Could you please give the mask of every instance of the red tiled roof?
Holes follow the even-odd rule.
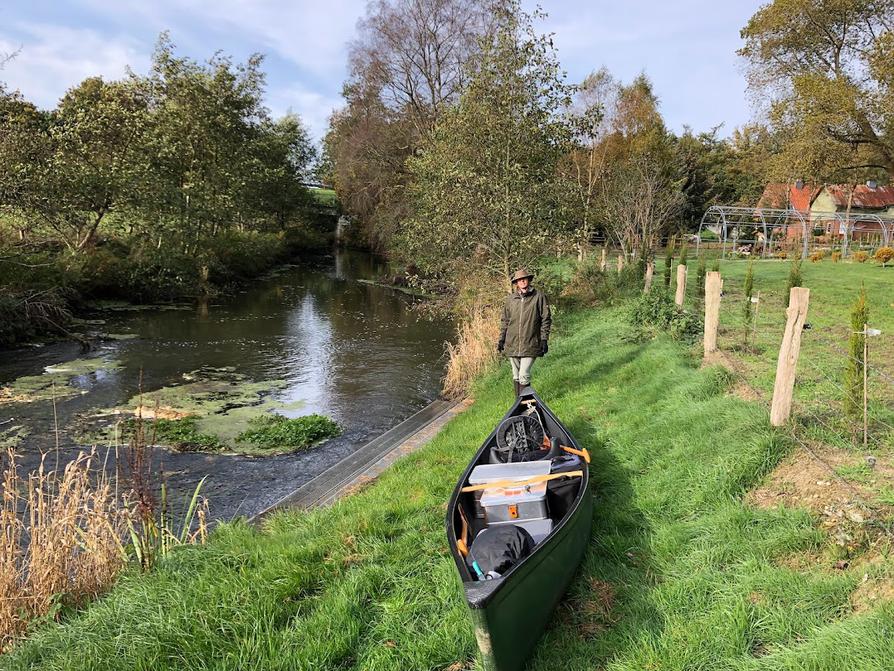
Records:
[[[865,209],[883,209],[894,206],[894,186],[880,186],[873,188],[861,183],[854,188],[852,203],[852,208]],[[848,202],[848,185],[827,185],[826,188],[838,208],[847,208]]]
[[[763,193],[757,204],[758,207],[778,209],[787,209],[791,208],[803,212],[808,212],[813,199],[821,189],[811,184],[805,184],[799,189],[796,184],[774,183],[769,183],[765,188]]]

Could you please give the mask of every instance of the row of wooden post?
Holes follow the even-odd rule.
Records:
[[[795,287],[790,290],[789,306],[786,312],[786,323],[778,358],[770,418],[771,426],[783,426],[790,417],[794,385],[801,343],[801,337],[806,321],[810,292],[808,288]],[[704,350],[705,357],[717,350],[717,335],[719,324],[719,314],[722,289],[722,281],[720,273],[711,271],[706,274],[705,291]],[[678,272],[678,295],[680,274]]]

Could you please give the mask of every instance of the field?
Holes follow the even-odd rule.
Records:
[[[740,397],[736,376],[717,366],[703,367],[687,348],[663,338],[644,344],[626,340],[625,308],[563,312],[554,346],[533,371],[538,390],[594,457],[591,468],[596,507],[589,551],[567,598],[537,650],[531,670],[752,669],[885,669],[894,655],[892,568],[884,546],[852,552],[843,564],[836,555],[834,540],[809,511],[784,505],[752,506],[746,494],[796,448],[788,432],[769,429],[765,404]],[[511,386],[506,368],[479,381],[475,404],[419,452],[399,462],[378,481],[328,510],[279,513],[262,532],[237,522],[218,528],[207,547],[183,548],[145,577],[128,574],[108,596],[57,624],[47,624],[0,663],[5,669],[336,669],[475,669],[475,645],[444,538],[445,503],[464,465],[511,402]]]
[[[329,208],[334,208],[338,207],[338,198],[334,189],[320,188],[313,188],[309,190],[313,199],[318,205]]]

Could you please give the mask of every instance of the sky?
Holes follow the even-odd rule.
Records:
[[[316,140],[324,135],[330,112],[341,105],[340,89],[346,76],[347,44],[355,34],[357,21],[366,12],[367,0],[142,0],[0,0],[0,53],[19,52],[0,72],[0,80],[41,107],[52,108],[67,89],[89,76],[120,78],[128,69],[145,74],[159,33],[168,30],[178,53],[203,61],[219,51],[241,62],[254,52],[264,53],[267,78],[266,104],[276,117],[290,110],[301,115]],[[636,3],[599,0],[541,0],[540,6],[548,15],[538,28],[553,34],[561,62],[573,83],[604,65],[624,82],[644,71],[652,80],[668,127],[679,133],[686,125],[698,133],[722,124],[721,136],[752,119],[741,60],[735,53],[741,45],[739,31],[762,3],[757,0],[642,0]],[[525,0],[528,9],[536,3]]]

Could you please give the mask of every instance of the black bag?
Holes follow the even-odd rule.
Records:
[[[490,527],[481,532],[474,540],[469,552],[468,561],[474,575],[479,579],[487,579],[497,577],[507,572],[516,564],[531,553],[535,545],[531,536],[524,528],[514,525],[501,525]]]

